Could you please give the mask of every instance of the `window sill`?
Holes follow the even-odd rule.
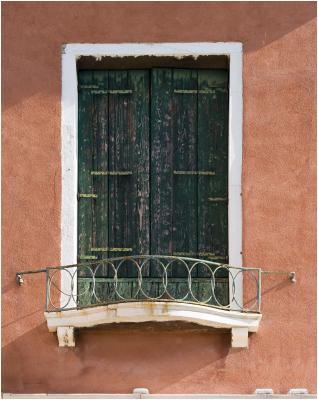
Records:
[[[57,332],[58,339],[60,347],[75,347],[74,328],[87,328],[109,323],[130,322],[145,322],[154,321],[158,322],[169,321],[185,321],[194,323],[205,326],[226,329],[231,329],[232,339],[232,347],[244,348],[248,348],[248,332],[257,332],[262,315],[258,313],[244,313],[236,311],[231,311],[197,304],[166,301],[168,302],[130,302],[120,303],[75,310],[68,310],[56,312],[44,312],[48,327],[50,332]]]

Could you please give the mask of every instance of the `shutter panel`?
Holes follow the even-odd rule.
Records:
[[[151,250],[152,254],[172,254],[172,225],[173,209],[172,198],[173,176],[172,164],[173,156],[173,123],[172,118],[173,100],[172,69],[153,69],[151,75],[151,176],[151,238]],[[156,268],[153,262],[151,272],[152,276],[156,276]]]
[[[198,197],[198,249],[199,253],[212,253],[206,258],[220,262],[228,263],[228,242],[227,213],[228,203],[227,201],[228,191],[227,183],[228,171],[228,71],[212,70],[207,71],[199,70],[198,75],[199,90],[198,101],[198,169],[216,172],[214,176],[198,176],[198,184],[199,188]]]
[[[115,175],[109,178],[109,229],[110,257],[117,257],[136,254],[147,254],[149,250],[149,75],[148,71],[109,71],[109,171],[129,172],[129,175]],[[120,270],[120,277],[128,277],[136,269],[129,268],[129,263],[125,263]],[[125,94],[124,90],[131,91]]]
[[[108,99],[107,95],[108,83],[108,73],[103,71],[80,71],[78,77],[79,94],[78,129],[78,190],[79,194],[78,209],[78,254],[81,262],[89,261],[102,257],[95,249],[108,246],[108,182],[97,176],[92,175],[92,171],[107,170],[108,162]],[[91,281],[91,275],[88,270],[80,269],[78,283],[80,293],[86,293],[85,297],[81,296],[78,301],[81,306],[92,302],[89,297]],[[98,276],[108,276],[107,266],[99,269]],[[101,287],[97,285],[96,290],[101,289],[107,294],[107,287]],[[95,197],[80,197],[84,195],[94,194]]]
[[[132,115],[133,127],[131,147],[132,166],[133,172],[132,180],[133,184],[133,190],[130,196],[132,204],[132,214],[128,217],[132,219],[132,254],[150,254],[150,221],[149,208],[150,188],[149,184],[150,166],[150,117],[149,113],[150,101],[150,82],[149,71],[136,70],[130,72],[130,84],[133,91],[132,98],[133,102],[132,109]]]
[[[107,95],[95,94],[96,88],[107,90],[108,78],[107,73],[94,71],[81,71],[78,76],[79,92],[78,127],[78,190],[79,194],[78,207],[78,252],[80,261],[93,259],[99,255],[91,250],[99,246],[99,240],[107,244],[108,204],[107,184],[97,181],[91,173],[93,170],[107,168],[107,136],[108,102]],[[90,197],[93,193],[95,197]]]
[[[119,93],[113,92],[109,97],[109,170],[114,172],[123,171],[128,171],[132,172],[132,165],[130,156],[132,128],[131,123],[131,93]],[[110,257],[117,257],[132,254],[131,251],[115,251],[112,249],[124,249],[131,248],[131,225],[128,220],[131,210],[131,204],[129,201],[129,196],[132,190],[132,175],[114,175],[109,178],[109,237]],[[109,89],[113,91],[120,90],[129,90],[128,71],[109,71]],[[120,277],[127,277],[129,272],[126,262],[120,272]]]
[[[107,93],[108,87],[108,73],[103,71],[93,71],[93,83],[98,85],[98,89],[93,94],[93,128],[91,133],[93,137],[93,162],[91,174],[96,172],[107,171],[108,167],[108,97]],[[94,202],[94,206],[92,212],[93,223],[92,240],[92,254],[96,256],[100,259],[107,257],[108,253],[103,250],[108,247],[108,177],[101,175],[92,175],[94,191],[98,196]],[[108,276],[108,266],[104,266],[98,269],[97,276]]]
[[[83,194],[86,193],[92,193],[92,181],[90,173],[92,165],[92,139],[91,135],[92,119],[92,114],[93,110],[92,105],[92,96],[89,90],[79,90],[78,129],[78,192]],[[90,251],[92,240],[92,203],[93,199],[79,198],[78,207],[78,254],[79,260],[86,256],[91,256]],[[92,84],[92,72],[80,72],[78,79],[81,86]]]
[[[193,173],[197,168],[197,70],[187,70],[177,69],[173,71],[173,110],[172,114],[173,124],[173,155],[172,166],[173,172],[172,201],[172,254],[179,256],[195,257],[197,250],[197,177]],[[168,285],[169,292],[177,299],[182,299],[188,294],[188,272],[182,262],[175,262],[170,272],[170,276],[177,278]]]
[[[79,71],[79,89],[78,188],[80,196],[78,210],[78,253],[81,261],[95,258],[120,257],[126,255],[151,254],[178,255],[227,262],[228,258],[227,186],[228,166],[228,72],[221,70],[201,70],[158,68],[151,70]],[[187,273],[182,264],[174,263],[168,274],[174,283],[168,285],[168,291],[178,299],[187,291]],[[120,269],[119,292],[128,298],[136,288],[136,270],[126,261]],[[149,276],[149,282],[144,281],[143,288],[154,296],[158,296],[158,279],[162,271],[156,262],[151,262],[143,268],[143,276]],[[112,286],[106,281],[113,276],[112,269],[98,270],[99,283],[95,286],[99,299],[110,299]],[[194,293],[206,299],[207,286],[199,279],[207,276],[202,268],[192,271]],[[221,283],[220,289],[225,299],[227,291],[226,285]],[[89,284],[89,279],[79,280],[79,286]],[[91,300],[82,298],[82,304]]]
[[[192,172],[197,170],[197,163],[198,159],[197,148],[197,70],[180,70],[178,69],[173,71],[173,112],[172,116],[173,120],[173,160],[172,164],[173,172],[173,193],[172,208],[173,212],[172,221],[172,254],[179,256],[195,257],[197,253],[197,196],[198,184],[196,175],[183,174],[186,172]],[[176,264],[173,273],[177,277],[183,277],[187,278],[185,268],[181,265]],[[190,90],[184,93],[181,90]]]

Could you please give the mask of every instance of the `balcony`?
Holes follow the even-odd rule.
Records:
[[[22,276],[27,273],[42,272],[46,274],[46,294],[45,315],[49,331],[57,333],[60,346],[75,346],[74,329],[86,328],[108,323],[160,321],[186,321],[205,326],[232,330],[232,347],[248,347],[248,332],[257,332],[261,318],[261,280],[262,270],[258,268],[242,268],[199,259],[177,256],[165,256],[143,255],[107,259],[60,267],[49,267],[36,271],[18,272],[17,277],[19,284],[23,282]],[[242,280],[244,280],[244,293],[242,289]]]

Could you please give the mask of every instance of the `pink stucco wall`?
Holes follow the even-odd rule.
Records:
[[[252,393],[256,387],[271,387],[276,392],[286,393],[290,387],[307,387],[311,393],[316,391],[316,358],[315,147],[316,3],[278,2],[188,2],[136,3],[132,2],[30,3],[2,3],[2,186],[2,391],[15,393],[60,392],[81,392],[126,393],[139,386],[147,387],[154,393]],[[244,265],[297,272],[297,283],[293,285],[283,276],[265,276],[263,283],[263,318],[259,332],[250,336],[249,350],[231,348],[229,334],[188,327],[175,328],[152,325],[121,326],[81,331],[75,349],[59,348],[55,334],[48,333],[43,314],[44,294],[44,279],[39,276],[29,277],[24,288],[17,288],[14,278],[16,270],[60,264],[60,232],[61,148],[60,125],[61,44],[68,43],[170,42],[201,41],[241,41],[244,47],[243,229],[243,251]]]

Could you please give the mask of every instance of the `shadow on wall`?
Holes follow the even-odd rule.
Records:
[[[3,110],[39,92],[58,99],[60,95],[60,70],[61,46],[65,43],[93,43],[156,42],[237,41],[243,42],[245,53],[254,52],[314,19],[316,15],[316,4],[312,2],[222,2],[152,3],[136,2],[116,3],[62,2],[58,4],[52,3],[38,3],[35,8],[32,3],[6,3],[2,5],[2,63],[3,68],[2,81],[3,94],[2,105]]]
[[[229,332],[221,332],[184,323],[160,324],[153,323],[135,324],[115,324],[107,327],[80,330],[75,348],[58,348],[56,334],[48,333],[47,326],[43,323],[3,348],[2,353],[2,379],[4,392],[25,393],[88,393],[92,392],[111,393],[128,393],[138,386],[147,386],[151,392],[159,392],[189,376],[196,374],[199,370],[209,367],[209,385],[216,383],[221,379],[229,349],[231,337]]]
[[[266,360],[271,360],[273,356],[280,364],[283,371],[288,370],[292,364],[303,363],[308,354],[298,349],[298,355],[291,355],[289,350],[293,342],[293,335],[287,338],[285,329],[281,329],[277,323],[283,318],[290,323],[294,316],[295,309],[286,310],[284,302],[280,301],[284,291],[284,297],[297,298],[297,287],[287,279],[267,276],[264,282],[262,296],[267,299],[264,305],[264,314],[260,331],[249,338],[249,350],[231,348],[231,336],[229,331],[202,327],[194,324],[177,322],[159,323],[112,324],[88,329],[82,329],[76,332],[76,348],[59,348],[56,333],[49,333],[44,322],[16,338],[2,348],[2,392],[21,393],[131,393],[134,387],[148,387],[151,393],[252,393],[256,387],[268,387],[268,381],[277,392],[285,393],[291,386],[290,382],[307,382],[308,378],[306,368],[300,370],[292,368],[287,380],[270,367]],[[2,326],[4,333],[20,331],[26,322],[25,317]],[[249,379],[256,364],[262,364],[263,360],[258,354],[262,354],[267,367],[257,379]],[[270,347],[273,342],[280,343],[279,349]],[[302,316],[302,325],[307,323],[306,316]],[[37,315],[42,314],[42,310],[35,310]],[[275,303],[275,311],[271,305]]]

